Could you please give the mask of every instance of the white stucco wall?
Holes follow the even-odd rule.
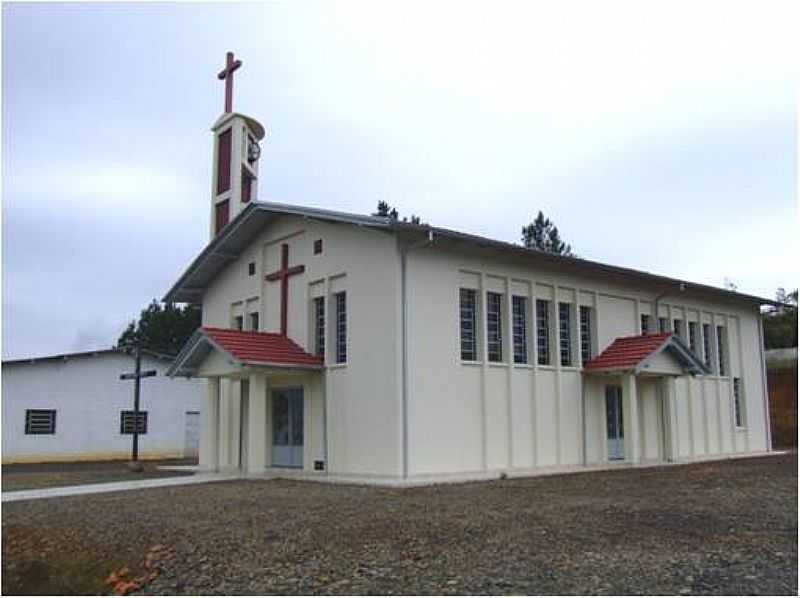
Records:
[[[210,285],[203,298],[203,325],[231,328],[233,314],[246,313],[248,304],[259,311],[260,331],[276,332],[280,331],[280,282],[265,282],[265,275],[280,268],[281,244],[289,243],[289,266],[305,265],[305,272],[289,278],[288,336],[311,353],[314,349],[311,322],[311,299],[315,296],[326,296],[326,359],[328,367],[324,377],[324,387],[315,393],[314,417],[320,417],[323,397],[328,395],[328,470],[332,472],[379,475],[398,475],[400,471],[399,289],[399,255],[394,237],[385,233],[293,217],[280,217],[266,227],[237,260],[233,261]],[[333,294],[345,290],[347,303],[347,364],[335,364]],[[319,238],[323,241],[323,254],[313,255],[313,242]],[[248,275],[249,262],[255,262],[255,276]],[[235,422],[237,414],[221,415]],[[313,455],[321,455],[321,449],[314,448]],[[223,401],[231,406],[237,401]],[[316,418],[310,425],[318,426]]]
[[[62,460],[130,458],[131,436],[120,434],[120,411],[133,409],[133,381],[119,381],[119,374],[134,370],[133,358],[124,355],[100,353],[94,356],[75,356],[67,359],[4,363],[2,369],[2,463]],[[144,356],[141,369],[156,369],[159,376],[142,379],[140,409],[148,411],[148,431],[140,437],[140,454],[143,458],[160,457],[178,457],[184,454],[186,426],[186,412],[198,412],[204,393],[204,383],[198,380],[169,379],[164,374],[170,363]],[[56,435],[25,435],[25,413],[26,409],[52,409],[56,411]]]
[[[573,328],[573,367],[562,367],[559,363],[556,301],[592,306],[594,354],[606,348],[617,337],[639,334],[640,314],[653,312],[652,299],[664,289],[610,282],[601,276],[574,275],[509,258],[466,250],[460,253],[439,245],[410,254],[408,267],[409,325],[409,474],[419,475],[550,466],[568,466],[582,463],[582,392],[586,398],[586,462],[607,461],[605,437],[605,384],[621,384],[620,380],[584,377],[579,367],[578,332]],[[639,415],[641,460],[661,461],[671,442],[681,459],[767,450],[763,385],[760,368],[757,308],[731,303],[712,303],[681,293],[661,299],[658,315],[670,319],[693,320],[727,328],[728,373],[691,379],[683,375],[676,381],[674,405],[675,441],[665,427],[659,378],[640,378]],[[531,306],[536,297],[551,300],[551,366],[537,366],[532,348],[528,365],[510,364],[511,348],[510,319],[503,313],[504,364],[485,361],[485,291],[528,295]],[[478,363],[459,360],[459,289],[460,285],[478,289]],[[734,426],[732,377],[742,378],[747,425],[739,429]],[[652,360],[652,371],[665,374],[676,371],[667,355]],[[535,322],[529,312],[528,335],[535,335]],[[716,365],[716,340],[712,339],[713,361]],[[698,344],[702,344],[702,330],[698,328]],[[573,327],[578,310],[572,309]],[[524,290],[533,289],[534,298]]]

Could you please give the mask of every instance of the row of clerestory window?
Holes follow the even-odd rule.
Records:
[[[531,310],[529,297],[511,295],[511,319],[510,326],[512,359],[515,364],[530,364],[530,339],[536,338],[536,362],[540,365],[551,365],[551,300],[535,299],[535,310]],[[479,348],[479,322],[478,290],[470,288],[459,288],[460,353],[462,361],[480,361]],[[489,362],[504,362],[504,343],[506,323],[504,294],[489,291],[485,293],[486,310],[485,335],[486,357]],[[558,357],[562,366],[574,366],[573,304],[559,301],[557,310]],[[592,307],[579,305],[578,315],[579,320],[577,329],[582,362],[592,359]]]

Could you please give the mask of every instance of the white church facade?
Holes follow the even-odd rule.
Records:
[[[202,410],[200,465],[213,470],[240,469],[255,476],[274,469],[316,472],[320,476],[381,480],[400,484],[433,480],[478,478],[607,465],[690,461],[766,452],[770,445],[760,306],[769,300],[582,259],[554,255],[436,227],[299,206],[255,201],[263,127],[251,118],[231,111],[230,104],[213,129],[215,137],[211,240],[166,295],[164,300],[202,305],[202,325],[177,358],[170,374],[207,379],[208,391]]]

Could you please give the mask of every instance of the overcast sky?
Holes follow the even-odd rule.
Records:
[[[595,3],[402,3],[149,4],[127,5],[2,4],[2,109],[2,354],[5,359],[111,346],[125,326],[153,297],[160,298],[207,241],[212,148],[211,125],[223,109],[223,85],[215,77],[230,49],[245,63],[236,75],[235,108],[262,121],[270,133],[263,146],[259,199],[369,213],[380,198],[433,224],[517,242],[521,227],[542,208],[582,257],[720,286],[728,276],[745,292],[772,297],[778,286],[795,287],[800,276],[797,207],[797,20],[787,4],[751,2],[746,10],[729,2]]]

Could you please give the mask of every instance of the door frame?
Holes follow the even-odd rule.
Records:
[[[624,434],[625,425],[624,420],[624,403],[622,397],[623,390],[621,384],[605,384],[603,394],[604,431],[605,443],[605,460],[609,462],[621,462],[626,460]],[[621,446],[620,457],[611,457],[611,444],[608,432],[609,425],[608,416],[609,393],[607,392],[612,388],[617,390],[618,394],[615,398],[615,403],[617,403],[615,410],[618,414],[617,429],[617,441]],[[621,435],[619,433],[620,426],[623,431]]]
[[[304,384],[286,384],[284,385],[270,386],[269,391],[269,419],[270,423],[269,430],[270,456],[270,462],[269,467],[273,467],[295,469],[305,469],[306,426],[306,414],[305,401],[306,389]],[[301,446],[301,456],[300,465],[279,465],[275,463],[275,450],[274,433],[275,429],[274,410],[274,397],[276,392],[284,392],[293,390],[299,390],[301,395],[299,402],[301,406],[302,414],[302,432],[303,442]],[[288,415],[289,421],[289,438],[292,434],[291,424],[292,420],[291,409]]]

